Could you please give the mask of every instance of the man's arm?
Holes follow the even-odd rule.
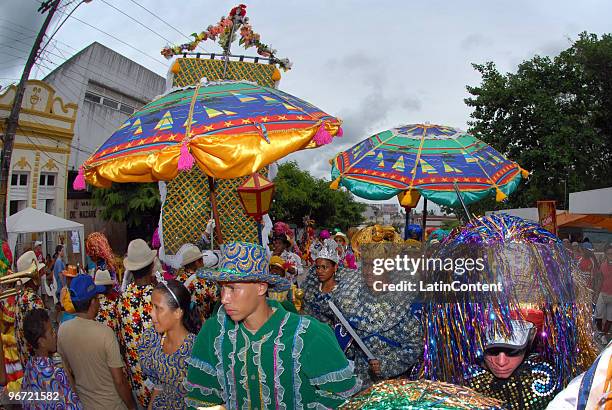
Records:
[[[113,380],[114,385],[119,395],[125,404],[129,409],[136,409],[131,390],[128,383],[123,371],[123,367],[115,368],[109,367]]]
[[[329,326],[308,317],[311,322],[303,335],[304,347],[300,360],[303,372],[311,385],[316,387],[316,391],[320,403],[333,408],[337,407],[350,397],[359,391],[361,387],[361,381],[355,376],[354,367],[346,358]]]

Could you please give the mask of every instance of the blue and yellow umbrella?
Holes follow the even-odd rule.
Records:
[[[492,147],[466,132],[451,127],[426,124],[412,124],[380,132],[362,141],[336,156],[332,162],[332,188],[343,186],[359,197],[372,200],[384,200],[399,194],[401,205],[415,207],[421,195],[439,205],[458,206],[460,202],[455,189],[456,184],[465,204],[473,203],[495,193],[497,201],[502,201],[516,189],[522,177],[526,177],[530,174],[514,162],[507,159]]]
[[[79,186],[84,188],[83,176],[88,183],[96,186],[107,187],[113,182],[150,182],[173,179],[179,171],[197,165],[208,175],[215,178],[231,179],[251,174],[267,165],[295,151],[317,147],[331,142],[333,137],[341,135],[340,120],[305,101],[276,89],[265,87],[247,81],[227,81],[216,83],[207,83],[174,91],[153,101],[132,115],[83,165],[80,171]]]

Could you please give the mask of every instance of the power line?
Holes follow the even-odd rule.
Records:
[[[12,22],[1,17],[0,16],[0,21],[9,22],[7,23],[13,24],[26,30],[28,33],[14,29],[10,29],[14,32],[23,35],[27,35],[30,33],[36,33],[36,31],[21,25]],[[80,51],[69,44],[64,42],[60,40],[55,39],[54,41],[58,42],[76,51]],[[35,34],[34,36],[31,37],[35,37]]]
[[[104,31],[74,16],[69,17],[73,19],[108,36],[142,54],[148,57],[159,64],[167,68],[167,65],[149,54],[144,52],[128,43],[120,39],[115,36]]]
[[[106,80],[111,83],[117,86],[122,87],[120,83],[111,77],[105,76],[104,74],[91,70],[90,68],[77,63],[78,62],[73,62],[74,65],[81,68],[90,73],[96,76]],[[54,56],[64,60],[59,64],[49,60],[48,61],[53,64],[57,64],[58,67],[73,57],[66,58],[64,55],[61,56],[52,52],[47,51],[47,53]],[[140,100],[146,104],[150,101],[150,97],[143,95],[137,95],[132,97],[139,100]],[[79,75],[84,79],[87,77],[81,73],[70,68],[64,67],[63,69],[71,72],[75,74]],[[88,85],[89,84],[76,80],[74,80],[79,82],[84,85]],[[63,54],[59,48],[55,47],[58,51]],[[46,68],[52,71],[58,68],[51,70],[48,66]]]
[[[188,36],[186,35],[176,28],[161,18],[156,14],[151,11],[139,3],[134,0],[130,0],[130,1],[146,11],[150,14],[169,27],[182,36],[189,40],[193,40]]]
[[[129,15],[115,6],[109,3],[105,0],[99,0],[101,1],[108,6],[114,9],[127,17],[138,24],[159,37],[165,41],[169,43],[172,43],[172,41],[163,36],[152,29],[138,20]]]
[[[81,1],[70,11],[61,23],[58,24],[51,35],[49,37],[45,33],[45,37],[48,37],[47,42],[43,45],[41,49],[39,50],[38,55],[41,55],[42,53],[48,45],[55,35],[68,19],[77,9],[82,3],[83,5],[83,1]],[[64,10],[72,3],[71,1],[64,6]],[[66,14],[62,11],[59,11],[64,14]]]

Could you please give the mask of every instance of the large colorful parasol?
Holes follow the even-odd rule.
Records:
[[[333,136],[341,135],[340,121],[309,103],[284,92],[245,81],[228,81],[212,83],[204,83],[171,92],[157,99],[136,112],[83,164],[81,171],[89,184],[108,188],[112,182],[148,182],[173,179],[181,169],[188,169],[195,163],[208,175],[215,178],[235,178],[251,174],[265,166],[297,150],[316,147],[331,142]]]
[[[518,164],[507,159],[493,148],[469,134],[458,129],[445,126],[425,124],[412,124],[377,133],[336,156],[332,163],[332,189],[342,185],[361,198],[376,200],[388,199],[401,193],[406,195],[409,202],[415,207],[420,195],[441,205],[458,206],[459,200],[454,186],[455,182],[466,205],[482,199],[492,193],[496,193],[496,198],[499,202],[516,189],[522,177],[528,177],[528,172],[522,169]]]

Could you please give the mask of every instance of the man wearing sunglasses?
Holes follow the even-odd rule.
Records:
[[[536,328],[533,323],[522,320],[511,320],[512,332],[510,338],[498,334],[488,339],[484,349],[484,357],[482,363],[471,368],[466,377],[468,386],[478,392],[493,398],[503,401],[508,409],[545,409],[557,392],[557,377],[553,366],[547,362],[538,354],[531,351],[531,345],[536,335]]]

